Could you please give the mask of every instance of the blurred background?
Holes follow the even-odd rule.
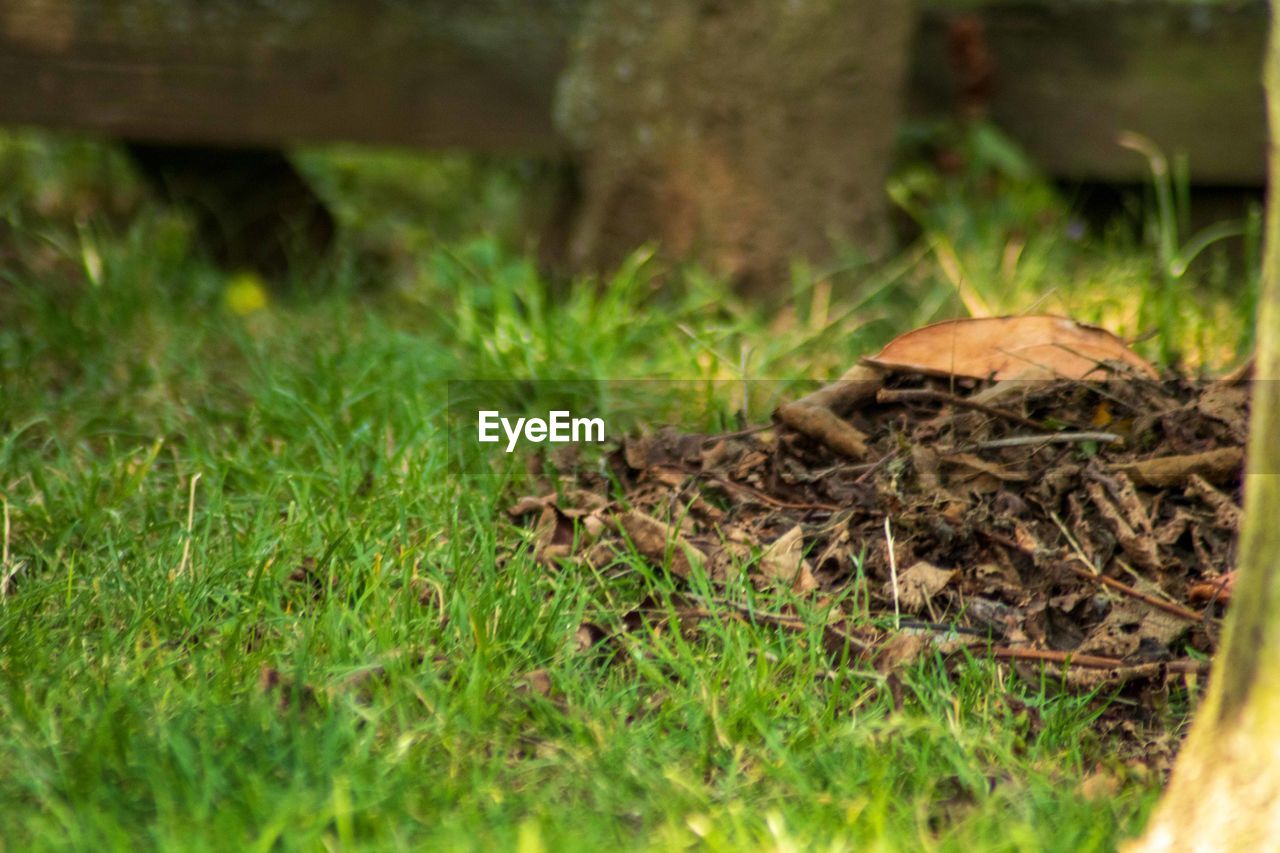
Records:
[[[754,372],[821,376],[897,331],[942,317],[1039,311],[1105,324],[1164,362],[1196,368],[1230,365],[1250,349],[1266,138],[1258,73],[1266,12],[1263,2],[1058,0],[1009,3],[938,0],[870,16],[855,3],[783,13],[744,7],[730,15],[713,3],[636,13],[589,1],[517,6],[321,0],[253,4],[12,2],[0,34],[0,249],[12,318],[16,286],[68,306],[89,287],[178,302],[197,317],[297,309],[335,294],[375,301],[403,323],[416,311],[452,319],[508,301],[545,300],[555,313],[644,254],[643,311],[679,315],[691,300],[724,320],[703,352],[730,351],[718,369],[741,373],[746,349]],[[725,71],[724,56],[742,48],[762,70]],[[835,28],[849,47],[824,45],[813,34]],[[780,36],[761,40],[761,22],[776,14]],[[701,95],[677,98],[683,80]],[[688,59],[701,38],[708,58]],[[627,51],[663,59],[640,65]],[[769,352],[782,333],[787,355]],[[511,365],[475,363],[481,372]]]

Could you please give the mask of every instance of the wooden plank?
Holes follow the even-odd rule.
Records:
[[[80,130],[136,139],[230,145],[277,145],[295,142],[342,141],[427,147],[546,152],[564,148],[551,117],[555,86],[577,23],[588,0],[0,0],[0,122]],[[1145,133],[1170,152],[1189,153],[1193,179],[1203,184],[1260,185],[1264,179],[1266,124],[1259,78],[1267,18],[1266,0],[1245,0],[1201,5],[1161,0],[1030,0],[971,2],[932,0],[926,4],[915,54],[911,101],[916,112],[945,113],[956,105],[945,34],[959,4],[982,21],[997,71],[991,114],[1052,175],[1117,182],[1145,180],[1146,163],[1114,142],[1123,129]]]
[[[1147,165],[1141,156],[1115,144],[1121,131],[1135,131],[1150,137],[1168,153],[1187,153],[1193,181],[1203,184],[1257,186],[1264,184],[1267,144],[1265,105],[1261,75],[1269,17],[1266,2],[1192,4],[1153,0],[1065,0],[1033,2],[990,2],[968,13],[981,21],[995,70],[991,117],[1049,173],[1060,177],[1120,182],[1147,180]],[[955,100],[955,82],[948,63],[947,30],[959,13],[936,8],[925,15],[919,35],[912,91],[914,113],[936,113]]]
[[[510,0],[215,0],[5,0],[0,5],[0,122],[73,129],[147,140],[242,145],[328,140],[434,147],[540,150],[560,147],[551,121],[551,100],[567,40],[583,0],[546,0],[525,4]]]

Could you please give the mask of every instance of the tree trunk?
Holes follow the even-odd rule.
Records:
[[[884,184],[905,83],[913,18],[911,3],[876,0],[798,0],[783,4],[767,0],[599,0],[588,12],[557,99],[557,123],[584,156],[584,204],[570,241],[569,256],[576,266],[608,270],[639,245],[655,238],[672,257],[697,259],[745,292],[778,294],[786,285],[789,261],[799,256],[820,262],[844,241],[873,254],[885,248],[888,240]]]
[[[1271,137],[1269,156],[1271,191],[1267,211],[1266,248],[1258,323],[1258,340],[1245,491],[1245,515],[1239,548],[1238,577],[1206,699],[1199,709],[1164,796],[1143,838],[1132,849],[1144,851],[1189,850],[1273,850],[1280,841],[1280,523],[1280,359],[1280,203],[1275,194],[1280,184],[1280,158],[1275,140],[1280,139],[1280,26],[1273,22],[1265,76]]]

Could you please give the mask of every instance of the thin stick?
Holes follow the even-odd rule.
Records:
[[[1098,566],[1092,561],[1055,511],[1051,511],[1050,516],[1073,549],[1078,557],[1092,570],[1093,575],[1098,576],[1102,574]]]
[[[964,447],[956,447],[939,451],[945,453],[962,452],[968,450],[994,449],[1041,444],[1087,442],[1092,441],[1107,444],[1121,441],[1121,436],[1113,433],[1089,431],[1082,432],[1068,432],[1054,433],[1031,436],[1018,436],[981,442]]]
[[[1067,666],[1098,670],[1143,670],[1149,668],[1153,674],[1161,669],[1173,673],[1207,673],[1210,667],[1209,663],[1187,659],[1141,664],[1127,664],[1119,658],[1074,654],[1069,652],[1035,649],[1023,649],[1007,647],[991,647],[990,652],[993,657],[999,660],[1021,660],[1063,664]]]
[[[1174,602],[1163,600],[1142,592],[1124,583],[1104,575],[1096,565],[1090,560],[1056,512],[1050,512],[1051,517],[1076,552],[1078,558],[1088,566],[1091,571],[1086,571],[1077,566],[1068,565],[1071,571],[1079,577],[1094,581],[1170,614],[1189,621],[1196,622],[1203,621],[1203,616]],[[1131,573],[1138,577],[1137,573],[1130,569]]]
[[[895,630],[900,628],[899,588],[896,564],[896,559],[893,536],[889,517],[885,516],[884,526],[888,549],[888,554],[890,566],[894,608],[894,626]]]
[[[869,466],[866,471],[855,480],[855,484],[860,484],[867,480],[872,474],[888,462],[896,458],[900,455],[900,451],[893,450],[883,456],[874,463]]]
[[[193,536],[194,504],[197,484],[203,474],[197,472],[191,479],[189,491],[189,499],[186,530],[187,535],[184,543],[183,550],[177,574],[182,575],[185,571],[189,562],[192,538]]]
[[[11,531],[9,503],[6,496],[3,500],[3,544],[0,550],[0,567],[7,567],[9,563],[10,549],[10,535]]]
[[[877,402],[886,403],[918,401],[931,401],[973,410],[1051,434],[1052,430],[1043,424],[1010,411],[991,406],[946,392],[930,389],[881,389],[877,394]]]
[[[1077,566],[1068,564],[1068,568],[1078,577],[1094,581],[1123,594],[1170,614],[1190,622],[1199,622],[1204,621],[1202,615],[1175,603],[1166,601],[1142,592],[1117,580],[1101,574],[1095,574]]]

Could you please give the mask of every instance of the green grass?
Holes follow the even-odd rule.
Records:
[[[1140,278],[1155,263],[1145,245],[1078,246],[1054,238],[1037,214],[1070,215],[1043,185],[1021,177],[1023,208],[991,211],[994,198],[935,181],[921,195],[922,240],[885,265],[797,272],[793,308],[774,318],[735,302],[697,271],[664,271],[641,255],[609,281],[554,296],[525,255],[476,230],[479,213],[457,214],[473,235],[439,234],[361,218],[360,169],[391,186],[388,169],[429,171],[436,166],[313,152],[305,165],[353,197],[343,212],[404,253],[393,279],[371,290],[349,240],[309,295],[275,298],[244,317],[227,307],[227,278],[193,256],[190,222],[147,204],[116,153],[91,144],[12,135],[0,147],[0,494],[7,514],[5,572],[20,568],[0,613],[0,848],[226,848],[665,849],[1106,849],[1136,831],[1156,798],[1158,778],[1127,768],[1093,724],[1101,704],[1021,681],[980,660],[951,668],[931,659],[908,671],[900,710],[882,678],[826,659],[817,638],[724,620],[692,637],[660,630],[633,633],[610,656],[576,653],[573,635],[585,617],[607,626],[646,596],[669,597],[673,582],[635,559],[601,575],[540,567],[502,510],[521,487],[487,478],[462,488],[450,467],[445,435],[446,381],[458,377],[798,379],[827,377],[899,329],[956,311],[954,286],[936,256],[942,221],[962,268],[987,270],[1017,229],[1026,234],[1022,265],[983,298],[1024,307],[1055,287],[1055,299],[1089,305],[1086,294]],[[1079,785],[1100,766],[1122,782],[1115,794],[1090,800]],[[532,670],[547,672],[550,696],[522,687]],[[264,666],[292,691],[263,689]],[[318,583],[288,579],[309,560]],[[1231,352],[1234,341],[1212,340],[1204,352]]]

